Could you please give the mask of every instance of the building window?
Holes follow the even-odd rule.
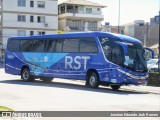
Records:
[[[34,7],[34,1],[30,1],[30,7]]]
[[[92,13],[92,8],[86,8],[86,13]]]
[[[30,31],[30,36],[33,36],[34,35],[34,31]]]
[[[26,16],[24,15],[18,15],[18,21],[23,22],[27,21],[26,20]]]
[[[100,8],[97,8],[97,11],[100,11]]]
[[[26,31],[24,30],[18,30],[17,33],[18,36],[26,36]]]
[[[99,29],[97,28],[98,24],[96,20],[95,22],[88,22],[88,29],[92,31],[97,31]]]
[[[69,24],[69,21],[67,21],[68,23],[67,24],[70,28],[70,29],[74,30],[78,30],[83,31],[84,29],[84,23],[80,20],[72,20]]]
[[[45,1],[38,1],[37,3],[37,7],[40,8],[45,8]]]
[[[34,16],[30,16],[30,22],[34,22]]]
[[[18,0],[18,6],[23,7],[27,6],[26,5],[26,0]]]
[[[37,22],[40,23],[45,23],[45,17],[43,16],[37,16]]]
[[[45,32],[43,31],[38,31],[38,35],[45,35]]]

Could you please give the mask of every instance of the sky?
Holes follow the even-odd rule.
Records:
[[[151,18],[159,14],[160,8],[160,0],[120,0],[120,25],[124,25],[124,24],[132,22],[135,20],[144,20],[145,22],[149,22]],[[110,22],[110,25],[118,25],[118,21],[119,5],[119,0],[87,0],[90,1],[95,2],[101,4],[108,6],[107,7],[103,9],[104,21],[101,23],[104,24],[104,22]],[[66,0],[57,0],[60,2],[64,1]]]

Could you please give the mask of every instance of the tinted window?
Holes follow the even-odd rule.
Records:
[[[55,52],[62,52],[62,50],[63,40],[61,39],[57,40],[56,41]]]
[[[21,43],[20,50],[23,52],[32,52],[33,50],[33,46],[34,48],[33,43],[35,41],[31,40],[22,40]]]
[[[80,52],[98,52],[98,50],[95,39],[93,38],[81,38],[80,41]]]
[[[123,65],[124,57],[123,53],[123,49],[120,45],[113,42],[113,40],[108,39],[110,38],[103,37],[99,37],[100,42],[102,46],[102,48],[106,58],[108,59],[106,60],[112,61],[110,62],[114,63],[118,65],[122,65],[121,66]]]
[[[63,52],[78,52],[79,46],[79,39],[65,39],[63,45]]]
[[[45,48],[45,40],[36,40],[35,39],[34,44],[32,51],[35,52],[44,52]]]
[[[113,48],[111,43],[109,39],[105,37],[99,37],[100,42],[102,46],[102,48],[104,52],[106,58],[110,61],[111,61],[112,57],[112,48]]]
[[[19,50],[20,41],[18,40],[9,40],[8,43],[8,47],[7,45],[8,50],[14,52],[18,52]]]
[[[123,65],[123,54],[121,53],[123,53],[122,50],[121,46],[119,45],[117,45],[115,44],[112,50],[112,57],[111,61],[116,64],[119,65]]]
[[[56,43],[56,39],[48,39],[47,41],[47,45],[46,52],[55,52],[55,51],[56,45],[55,47]]]

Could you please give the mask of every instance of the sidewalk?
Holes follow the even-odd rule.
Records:
[[[148,86],[122,86],[122,89],[133,90],[134,91],[145,92],[149,93],[158,94],[160,95],[160,87]]]

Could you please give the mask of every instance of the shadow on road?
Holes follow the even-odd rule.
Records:
[[[36,86],[49,87],[58,88],[71,89],[85,91],[89,91],[103,93],[108,93],[121,95],[134,94],[149,94],[146,92],[141,92],[133,90],[127,90],[123,89],[123,88],[117,91],[112,90],[110,87],[101,87],[101,86],[97,89],[86,87],[85,85],[81,85],[77,83],[77,84],[68,83],[56,82],[58,81],[54,82],[54,81],[49,83],[40,81],[29,82],[25,82],[21,80],[1,80],[0,83],[11,84],[21,85],[28,86]]]

